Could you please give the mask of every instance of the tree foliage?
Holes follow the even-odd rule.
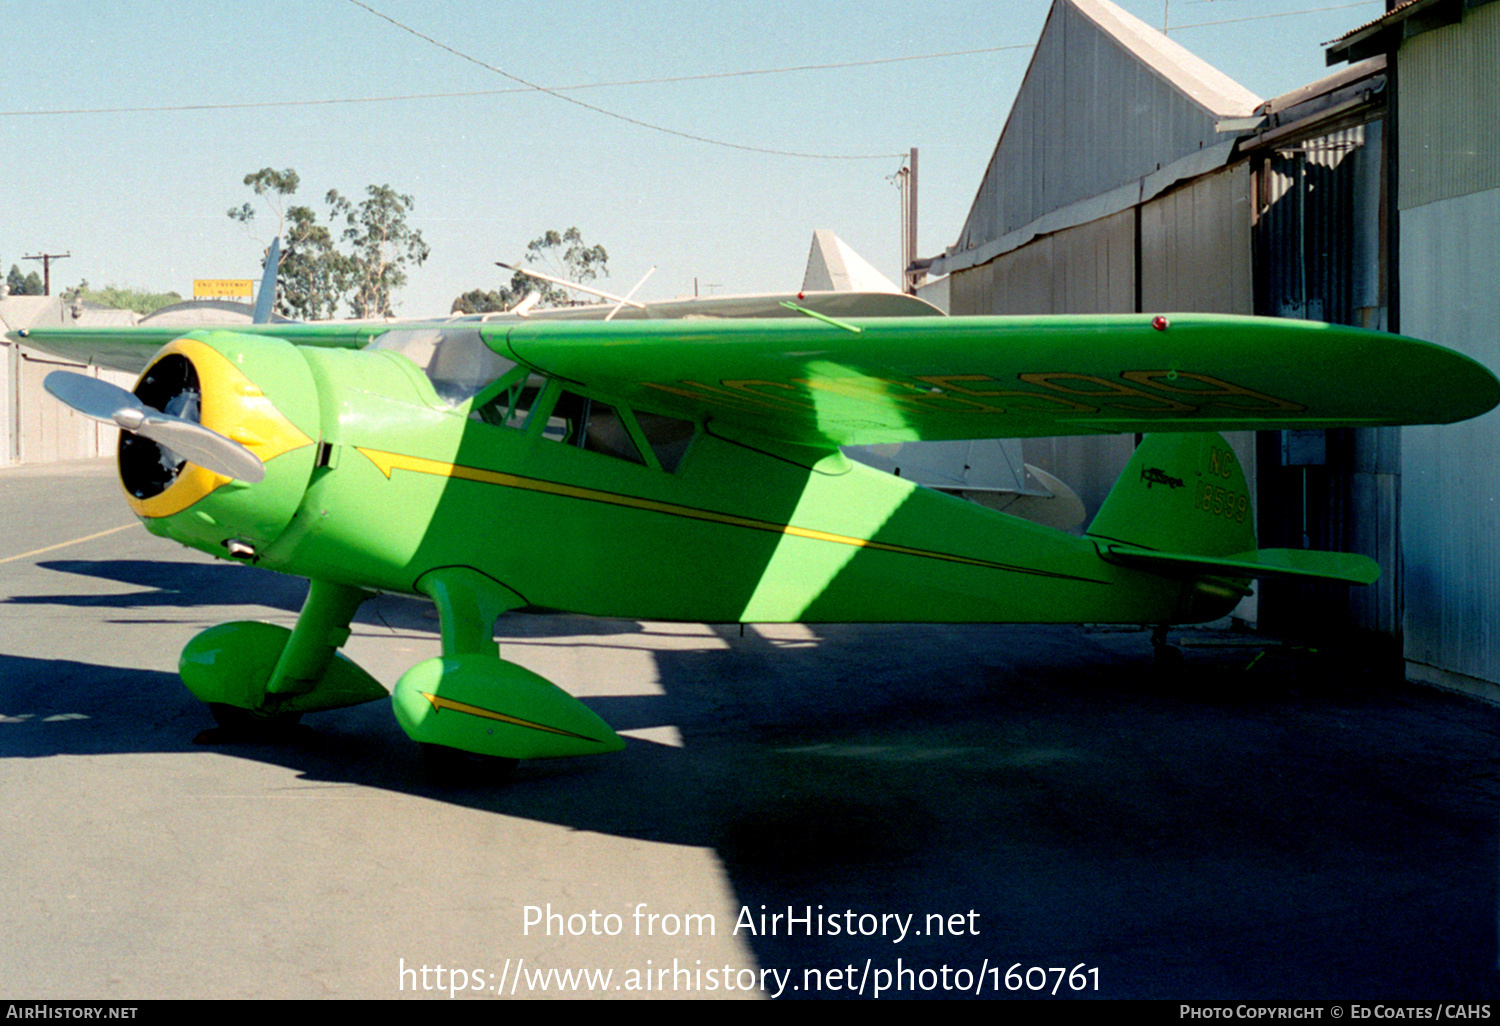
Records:
[[[7,283],[10,295],[15,296],[23,296],[27,295],[38,296],[45,294],[44,283],[41,275],[34,271],[24,275],[18,265],[13,264],[7,276]]]
[[[77,298],[91,304],[116,309],[128,309],[145,316],[165,306],[184,301],[183,297],[176,292],[154,293],[145,289],[110,285],[100,289],[89,288],[86,281],[76,288]]]
[[[311,208],[299,205],[288,209],[284,223],[282,256],[278,276],[277,312],[285,316],[311,320],[332,319],[337,312],[347,273],[344,256],[337,251],[330,229],[317,223],[317,215]]]
[[[346,225],[341,238],[352,248],[346,259],[344,280],[355,318],[383,317],[392,315],[391,293],[407,283],[405,267],[409,262],[420,266],[431,253],[420,232],[407,225],[406,215],[415,207],[412,196],[397,193],[388,185],[366,187],[366,199],[356,205],[336,191],[330,191],[325,197],[334,217],[343,219]]]
[[[550,229],[527,245],[525,261],[554,276],[580,283],[588,283],[608,274],[608,253],[602,245],[587,246],[577,226],[560,233]],[[472,289],[456,298],[452,306],[453,313],[483,313],[510,309],[531,293],[539,294],[538,307],[555,307],[571,305],[574,301],[569,290],[517,271],[497,290]]]
[[[305,205],[287,205],[301,183],[296,170],[265,168],[245,176],[244,182],[271,208],[277,219],[277,234],[283,239],[283,253],[278,273],[276,311],[283,315],[313,320],[333,318],[345,302],[355,318],[391,316],[394,292],[407,283],[406,266],[423,264],[430,252],[419,231],[409,226],[407,216],[416,206],[412,196],[397,193],[389,185],[367,186],[365,199],[357,205],[333,189],[326,194],[330,223],[342,220],[345,226],[336,240],[333,227],[319,223],[316,211]],[[255,218],[255,206],[248,202],[227,212],[229,217],[248,225]]]

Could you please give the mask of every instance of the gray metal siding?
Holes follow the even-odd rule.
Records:
[[[1463,11],[1462,21],[1406,40],[1397,56],[1400,123],[1400,247],[1401,331],[1459,350],[1500,372],[1500,89],[1500,3]],[[1448,673],[1500,684],[1500,413],[1454,425],[1406,429],[1402,441],[1402,539],[1406,593],[1404,622],[1406,656],[1416,675],[1435,680]]]
[[[1500,411],[1461,424],[1406,429],[1402,441],[1402,539],[1406,588],[1405,629],[1406,656],[1410,661],[1500,684],[1500,472]],[[1500,261],[1500,188],[1422,205],[1401,213],[1402,332],[1456,349],[1500,372],[1500,289],[1495,286]]]
[[[1219,115],[1205,108],[1144,63],[1071,3],[1059,2],[1053,8],[956,248],[971,249],[1022,227],[1052,211],[1140,179],[1186,155],[1222,141],[1214,126]]]
[[[1149,299],[1147,310],[1246,313],[1252,308],[1251,270],[1250,177],[1247,166],[1242,164],[1196,180],[1145,205],[1141,215],[1141,294]],[[987,263],[951,276],[952,313],[1009,315],[1123,312],[1136,310],[1136,211],[1135,207],[1085,225],[1044,236]],[[1128,435],[1108,438],[1090,437],[1026,439],[1023,444],[1024,459],[1058,476],[1076,489],[1090,515],[1095,513],[1133,451],[1134,437]],[[1231,438],[1253,483],[1255,462],[1253,435],[1238,432]]]
[[[1143,311],[1202,311],[1240,314],[1253,312],[1250,176],[1248,164],[1242,162],[1223,171],[1203,177],[1143,205],[1141,213],[1141,301]]]
[[[1403,210],[1488,189],[1500,188],[1500,5],[1492,4],[1465,12],[1462,23],[1427,32],[1406,42],[1399,52],[1398,65],[1401,110],[1400,155],[1401,193],[1398,206]]]
[[[1255,226],[1259,254],[1257,307],[1261,314],[1373,327],[1383,326],[1381,288],[1381,187],[1383,156],[1381,123],[1377,122],[1294,143],[1267,156],[1260,166],[1261,209]]]
[[[1045,236],[987,263],[952,275],[952,314],[1026,315],[1031,314],[1128,312],[1134,309],[1134,211],[1129,210],[1098,221]]]
[[[1378,121],[1314,137],[1288,140],[1277,150],[1257,156],[1258,210],[1255,226],[1257,313],[1379,328],[1385,326],[1382,218],[1384,126]],[[1401,630],[1401,584],[1399,542],[1399,432],[1392,429],[1326,431],[1327,462],[1319,466],[1282,466],[1280,433],[1269,433],[1261,443],[1261,544],[1270,547],[1301,547],[1358,552],[1378,561],[1382,578],[1370,587],[1354,588],[1318,583],[1271,582],[1264,586],[1266,621],[1270,626],[1307,627],[1312,617],[1329,626],[1350,625],[1394,636]]]
[[[42,386],[47,373],[61,369],[95,376],[128,389],[133,387],[136,375],[87,367],[61,360],[6,342],[0,343],[0,398],[5,406],[0,418],[0,465],[23,463],[35,464],[112,455],[116,450],[118,430],[79,415],[52,398]]]

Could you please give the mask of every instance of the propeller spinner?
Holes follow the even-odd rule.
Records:
[[[124,430],[155,442],[168,455],[176,455],[216,473],[248,483],[258,483],[265,477],[265,467],[261,459],[242,445],[182,414],[197,415],[196,398],[177,397],[167,405],[178,410],[170,413],[150,408],[131,392],[105,381],[66,371],[53,371],[44,380],[45,390],[76,411],[98,421],[115,424]]]

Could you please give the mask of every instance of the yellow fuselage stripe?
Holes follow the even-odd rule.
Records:
[[[387,478],[397,469],[482,483],[577,499],[796,537],[924,558],[929,558],[1018,573],[1102,582],[1089,578],[910,547],[670,503],[626,494],[610,492],[378,450],[356,447],[358,451],[371,460]]]

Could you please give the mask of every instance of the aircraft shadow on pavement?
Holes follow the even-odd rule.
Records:
[[[1249,649],[1190,648],[1186,681],[1168,687],[1149,673],[1146,637],[1063,627],[818,626],[792,638],[731,625],[711,628],[712,646],[652,649],[661,695],[587,698],[587,704],[623,732],[673,726],[682,745],[633,738],[623,752],[597,759],[525,762],[507,783],[435,784],[382,702],[318,715],[278,742],[211,745],[196,750],[287,767],[307,780],[382,788],[568,828],[717,850],[738,902],[754,913],[905,915],[919,931],[930,915],[967,924],[959,936],[761,935],[745,936],[761,967],[921,969],[999,967],[1024,966],[1100,966],[1103,996],[1496,996],[1497,712],[1312,656],[1280,653],[1247,669]],[[173,673],[1,655],[7,755],[190,751],[212,720]],[[189,594],[249,602],[243,568],[122,562],[47,564],[51,568],[154,589],[129,597],[132,609],[187,604]],[[516,615],[500,621],[503,648],[572,642],[638,651],[652,624]],[[436,631],[421,602],[382,598],[365,609],[355,630]],[[298,581],[255,584],[254,600],[282,610],[301,601]],[[87,605],[83,595],[51,601]]]
[[[108,581],[132,586],[140,590],[117,594],[91,592],[85,589],[74,595],[13,596],[5,600],[9,603],[128,608],[168,606],[184,607],[247,604],[298,611],[308,588],[304,580],[227,564],[120,559],[116,560],[56,560],[37,563],[40,568],[89,580]]]

